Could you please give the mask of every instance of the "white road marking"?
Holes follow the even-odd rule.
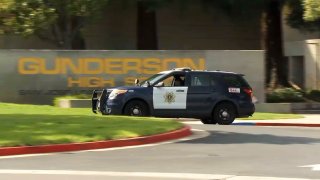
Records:
[[[308,165],[300,166],[298,167],[311,168],[312,171],[320,171],[320,164],[315,164],[313,165]]]
[[[3,175],[58,175],[81,176],[94,176],[129,177],[133,177],[156,178],[165,178],[182,179],[205,180],[211,179],[236,180],[305,180],[307,179],[295,178],[290,178],[268,177],[245,176],[228,175],[218,174],[206,174],[184,173],[170,173],[148,172],[125,172],[91,171],[86,171],[64,170],[9,170],[11,169],[6,170],[2,169],[4,170],[0,170],[0,176]]]
[[[93,152],[110,151],[121,150],[137,148],[148,147],[156,146],[160,145],[169,144],[186,141],[203,138],[209,135],[209,133],[204,130],[196,129],[192,129],[193,132],[203,132],[200,134],[194,134],[190,136],[182,138],[175,140],[166,141],[157,143],[141,145],[133,146],[117,147],[113,148],[97,149],[90,150],[74,151],[63,152],[53,153],[35,154],[20,155],[4,156],[0,157],[0,159],[20,158],[31,157],[40,156],[55,155],[63,153],[76,153]]]

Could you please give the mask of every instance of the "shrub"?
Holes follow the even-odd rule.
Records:
[[[310,90],[312,91],[307,91],[305,95],[305,97],[311,100],[315,101],[320,102],[320,90]]]
[[[303,92],[295,90],[291,88],[285,88],[281,89],[277,89],[269,93],[267,93],[266,100],[267,98],[267,102],[272,103],[281,103],[298,102],[303,102],[305,101],[303,97]]]

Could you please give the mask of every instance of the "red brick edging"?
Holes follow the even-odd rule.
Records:
[[[150,136],[146,136],[134,138],[115,140],[102,141],[94,142],[78,143],[62,144],[50,145],[30,146],[10,147],[6,147],[0,148],[0,156],[30,154],[60,152],[75,151],[95,149],[99,149],[115,147],[131,146],[138,145],[153,143],[176,139],[188,136],[192,134],[190,127],[186,126],[182,128],[174,131],[173,131],[155,135]]]
[[[320,127],[320,124],[312,124],[296,123],[262,123],[258,122],[260,123],[256,123],[256,126],[291,126],[306,127]]]

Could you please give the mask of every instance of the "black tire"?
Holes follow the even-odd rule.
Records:
[[[136,100],[132,100],[134,101],[131,101],[125,106],[124,111],[124,115],[133,116],[149,116],[148,106],[142,101]]]
[[[216,124],[217,122],[215,120],[211,119],[200,119],[200,121],[204,124]]]
[[[222,104],[218,104],[218,106],[214,109],[213,116],[213,117],[218,124],[221,125],[228,125],[232,124],[236,116],[236,110],[234,106],[230,103],[220,103]]]

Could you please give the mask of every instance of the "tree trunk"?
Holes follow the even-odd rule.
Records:
[[[279,0],[268,0],[266,8],[262,18],[263,23],[262,27],[264,46],[266,53],[266,85],[271,88],[282,87],[288,87],[289,85],[288,81],[287,64],[285,58],[284,58],[282,38],[282,22],[281,24],[282,18],[281,14],[282,8],[282,2]]]
[[[147,7],[145,3],[147,2],[145,1],[138,1],[137,4],[138,15],[137,18],[138,18],[137,23],[137,49],[140,50],[157,50],[158,48],[157,30],[156,21],[156,13],[154,10],[150,11]]]
[[[70,0],[68,2],[66,1],[61,1],[62,3],[58,9],[58,11],[59,15],[55,26],[53,26],[52,34],[57,42],[59,48],[68,50],[72,49],[73,50],[81,50],[86,49],[85,38],[84,40],[83,36],[81,32],[81,28],[83,27],[83,21],[82,17],[75,16],[71,15],[68,13],[66,8],[67,4],[71,2]]]
[[[84,50],[86,49],[86,45],[85,40],[81,31],[81,29],[83,26],[82,22],[80,21],[83,21],[81,17],[76,17],[76,16],[72,18],[72,33],[70,34],[71,42],[71,48],[74,50]]]

